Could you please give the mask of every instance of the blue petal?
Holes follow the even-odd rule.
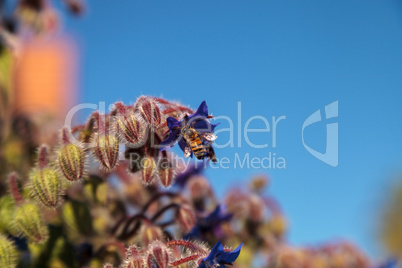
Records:
[[[219,264],[221,262],[228,263],[233,263],[238,257],[240,253],[241,249],[241,248],[243,245],[243,243],[241,243],[236,249],[231,252],[225,252],[221,254],[218,255],[220,256],[217,256],[216,260]]]
[[[216,255],[224,252],[224,248],[221,242],[219,240],[212,249],[208,257],[207,258],[208,260],[211,256],[214,260]]]
[[[191,122],[190,122],[192,127],[198,132],[207,133],[213,133],[214,130],[217,125],[218,124],[211,124],[207,119],[203,118],[192,119],[194,120]]]
[[[198,115],[196,116],[200,116],[207,117],[208,115],[208,109],[207,105],[205,101],[203,101],[200,105],[197,110],[193,116]]]
[[[171,130],[175,127],[180,127],[180,122],[176,119],[173,117],[169,117],[165,120],[167,121],[167,125],[169,129],[170,130]]]
[[[207,264],[203,261],[199,264],[198,268],[207,268],[209,267],[205,265]]]
[[[160,150],[162,151],[167,149],[168,148],[172,147],[177,141],[180,136],[179,134],[181,130],[177,129],[175,130],[170,131],[168,138],[160,143]]]
[[[212,131],[216,130],[214,129],[221,123],[216,123],[218,124],[211,124],[212,128]]]
[[[207,221],[210,220],[218,219],[221,213],[221,206],[219,205],[217,205],[216,209],[210,214],[208,215],[206,219]]]

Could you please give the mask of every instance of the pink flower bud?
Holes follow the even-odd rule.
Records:
[[[127,258],[124,262],[121,267],[124,268],[145,268],[145,260],[144,262],[143,256],[138,255],[138,256]]]
[[[130,111],[122,102],[118,102],[114,105],[119,114],[116,124],[118,132],[122,141],[127,144],[137,144],[143,135],[143,128],[136,115],[130,113]]]
[[[103,167],[107,170],[112,170],[116,165],[118,159],[119,145],[117,138],[111,135],[105,134],[101,134],[99,135],[95,135],[95,146],[93,150],[94,154],[94,155],[99,161],[102,166]]]
[[[194,226],[196,221],[196,218],[194,213],[191,207],[187,205],[184,205],[180,207],[180,208],[177,212],[176,219],[177,217],[177,221],[181,229],[184,233],[188,233]]]
[[[39,169],[41,169],[45,168],[48,164],[48,149],[47,145],[43,144],[39,147],[38,156],[38,165]]]
[[[156,164],[154,158],[150,156],[146,156],[141,160],[141,164],[142,170],[141,168],[142,177],[142,181],[147,185],[152,183],[156,174]]]
[[[174,175],[174,171],[168,159],[164,158],[161,159],[163,160],[161,160],[158,168],[159,176],[161,184],[165,187],[169,187],[172,184]]]
[[[188,182],[187,187],[190,193],[190,195],[193,200],[197,200],[205,198],[211,195],[212,191],[211,187],[208,181],[205,177],[200,175],[196,175],[191,178]]]
[[[167,268],[169,264],[169,251],[167,247],[162,243],[159,241],[154,241],[149,247],[148,255],[147,260],[148,267],[153,267],[153,264],[156,264],[156,267],[161,268]]]
[[[162,116],[161,112],[156,101],[151,98],[150,98],[143,96],[139,98],[138,98],[137,102],[135,106],[135,110],[138,111],[141,116],[148,124],[157,126],[160,125]]]
[[[127,248],[126,253],[127,258],[129,258],[138,257],[140,254],[140,250],[137,246],[133,245]]]

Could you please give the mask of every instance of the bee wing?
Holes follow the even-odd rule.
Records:
[[[191,156],[192,154],[191,148],[187,146],[186,146],[184,150],[184,157],[187,158]]]
[[[205,139],[209,141],[213,141],[217,139],[217,136],[215,134],[211,133],[205,133],[201,134],[203,137]]]

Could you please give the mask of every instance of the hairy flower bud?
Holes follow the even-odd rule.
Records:
[[[139,248],[134,245],[127,247],[126,254],[127,258],[126,259],[123,263],[122,266],[122,268],[145,268],[145,264],[143,256],[140,253],[140,252]]]
[[[157,126],[161,124],[161,120],[162,116],[161,112],[156,101],[151,98],[148,98],[144,96],[140,97],[140,99],[139,97],[135,106],[135,110],[138,111],[141,116],[148,124]]]
[[[156,264],[156,267],[163,268],[167,268],[169,264],[169,251],[167,247],[162,243],[159,241],[153,241],[149,247],[148,255],[147,260],[148,267],[153,267],[153,264]]]
[[[23,198],[21,192],[21,185],[18,174],[16,172],[12,172],[8,177],[8,179],[10,191],[15,203],[17,204],[21,204],[23,202]]]
[[[172,167],[168,160],[169,159],[163,158],[160,163],[158,167],[159,176],[161,184],[165,187],[169,187],[172,183],[173,182],[174,172]]]
[[[140,235],[142,243],[146,246],[156,240],[162,240],[163,236],[162,229],[157,226],[152,225],[148,224],[144,224],[141,229],[140,231]]]
[[[267,176],[263,175],[260,175],[253,178],[252,179],[250,183],[250,186],[251,190],[252,190],[259,193],[260,192],[262,192],[267,187],[269,183],[269,179]]]
[[[35,170],[30,174],[31,186],[31,195],[40,201],[44,206],[49,207],[55,207],[58,205],[61,188],[61,184],[58,173],[53,170],[48,168],[40,169]]]
[[[48,149],[47,145],[43,144],[39,147],[38,156],[38,166],[40,169],[45,168],[48,164]]]
[[[140,123],[135,115],[131,114],[127,114],[118,118],[117,123],[117,129],[121,139],[124,143],[134,145],[138,143],[141,138],[142,134],[143,136],[143,131]]]
[[[38,243],[46,241],[48,236],[48,229],[46,225],[44,225],[43,221],[42,216],[38,207],[33,204],[28,203],[16,208],[14,215],[14,223],[20,234],[28,239],[33,242]]]
[[[82,149],[78,146],[70,143],[71,144],[65,144],[60,150],[57,161],[58,166],[65,178],[70,181],[76,181],[82,178],[84,174],[84,153]]]
[[[141,161],[141,165],[142,169],[141,168],[142,177],[142,181],[147,185],[153,182],[153,180],[156,174],[156,163],[153,157],[149,156],[144,156]]]
[[[3,232],[8,232],[14,236],[18,236],[18,232],[15,227],[13,223],[13,217],[15,205],[14,199],[10,196],[9,195],[5,195],[0,198],[0,232],[5,233]]]
[[[283,216],[279,215],[274,215],[269,224],[270,228],[270,231],[277,237],[282,237],[285,233],[287,229],[287,224],[286,220]]]
[[[17,264],[17,260],[18,252],[13,242],[8,239],[4,236],[0,234],[0,267],[14,268]]]
[[[101,134],[95,136],[95,141],[94,154],[101,164],[107,171],[112,170],[116,165],[118,158],[119,147],[119,143],[117,138],[111,135],[107,134]]]
[[[113,268],[113,265],[109,263],[105,263],[107,264],[104,264],[103,268]]]
[[[196,222],[196,218],[194,213],[191,207],[187,205],[182,205],[178,210],[176,216],[177,221],[181,229],[184,233],[188,233],[194,226]]]
[[[249,209],[249,220],[253,221],[254,222],[259,222],[263,220],[265,208],[264,203],[262,199],[259,195],[255,194],[251,194],[248,199]]]
[[[207,197],[211,195],[212,191],[209,181],[203,176],[201,175],[195,175],[197,176],[192,176],[189,180],[187,184],[187,189],[189,190],[191,198],[194,200],[199,200]]]
[[[145,268],[145,263],[142,256],[136,256],[138,257],[133,257],[126,259],[122,265],[122,268]]]

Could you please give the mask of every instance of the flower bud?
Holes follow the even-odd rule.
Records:
[[[0,198],[0,232],[3,233],[8,232],[14,236],[18,236],[18,232],[15,227],[13,223],[13,217],[15,205],[14,199],[9,195],[5,195]]]
[[[141,165],[142,169],[141,170],[142,176],[142,180],[146,185],[151,184],[156,174],[156,164],[154,158],[150,156],[144,156],[141,161]]]
[[[126,254],[127,258],[131,258],[136,257],[140,255],[140,250],[137,246],[133,245],[129,246],[126,250]]]
[[[82,178],[84,173],[84,154],[83,149],[71,143],[63,146],[60,151],[57,160],[58,166],[65,178],[70,181],[76,181]]]
[[[113,265],[109,263],[107,263],[103,265],[103,268],[113,268]]]
[[[169,264],[169,251],[167,247],[162,243],[159,241],[154,241],[149,247],[148,255],[147,260],[148,267],[153,267],[153,264],[156,264],[156,267],[161,268],[167,268]]]
[[[199,200],[207,197],[211,195],[212,190],[210,185],[208,181],[204,176],[200,175],[196,175],[191,178],[188,182],[187,187],[190,193],[191,198],[194,200]]]
[[[99,135],[95,135],[95,141],[94,154],[101,164],[107,171],[112,170],[116,165],[118,158],[119,147],[119,143],[116,137],[113,136],[108,134],[103,134]]]
[[[122,265],[122,268],[145,268],[145,263],[142,256],[138,256],[134,257],[131,257],[126,259]]]
[[[173,182],[174,172],[170,162],[165,158],[163,158],[160,163],[158,167],[159,176],[161,184],[165,187],[169,187],[172,183]]]
[[[263,201],[260,196],[259,196],[255,194],[251,194],[248,199],[249,209],[249,219],[254,222],[258,222],[262,221],[264,216],[265,210],[265,206]]]
[[[178,223],[183,233],[187,233],[194,227],[196,220],[195,214],[194,213],[190,206],[186,205],[183,205],[178,209],[176,217]]]
[[[40,201],[44,206],[49,207],[55,207],[58,205],[61,188],[61,184],[60,182],[59,175],[54,170],[47,168],[42,169],[38,169],[30,173],[31,187],[31,195]]]
[[[150,98],[148,98],[144,96],[140,97],[140,99],[139,97],[135,106],[135,110],[138,111],[141,116],[148,124],[153,125],[160,125],[162,116],[161,112],[156,101]]]
[[[39,209],[36,205],[27,203],[19,207],[17,207],[14,213],[14,223],[16,227],[21,234],[23,236],[33,242],[38,243],[46,241],[48,236],[48,229],[46,225],[44,225],[43,221],[42,216]]]
[[[0,234],[0,267],[14,268],[17,264],[17,260],[18,252],[13,242],[8,239],[4,236]]]
[[[137,144],[141,138],[142,134],[143,136],[141,125],[135,115],[131,114],[127,114],[123,116],[122,116],[117,120],[117,124],[118,132],[121,138],[121,139],[124,143],[133,144]]]
[[[38,168],[42,169],[46,167],[48,164],[48,149],[47,145],[43,144],[39,147],[38,156]]]
[[[140,231],[140,235],[142,243],[146,246],[156,240],[162,240],[163,236],[162,229],[157,226],[152,225],[148,224],[144,224],[141,229]]]
[[[267,176],[263,175],[260,175],[255,177],[251,180],[250,185],[251,190],[252,190],[259,193],[266,189],[266,188],[269,184],[269,179]]]
[[[277,237],[282,237],[285,233],[287,229],[287,222],[285,218],[283,216],[279,215],[274,215],[270,222],[270,229],[273,234]]]
[[[11,194],[15,203],[17,204],[21,204],[23,202],[23,198],[21,192],[21,182],[20,182],[18,174],[16,172],[12,172],[8,177],[9,186]]]
[[[134,245],[130,246],[129,246],[126,251],[126,259],[122,265],[122,268],[143,268],[145,267],[145,263],[142,255],[140,254],[139,249],[139,248]]]

